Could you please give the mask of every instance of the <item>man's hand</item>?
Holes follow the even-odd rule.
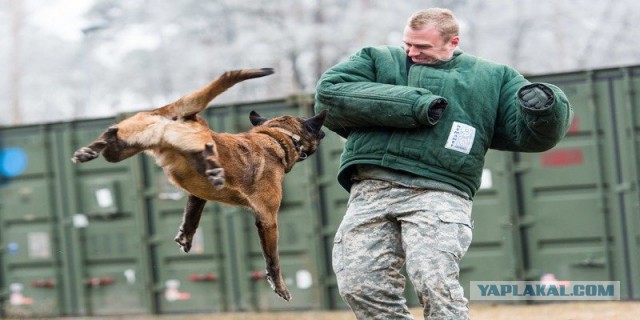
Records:
[[[551,90],[547,87],[541,84],[534,83],[526,86],[522,88],[518,94],[518,97],[522,106],[531,109],[543,109],[549,106],[553,100],[553,96]]]

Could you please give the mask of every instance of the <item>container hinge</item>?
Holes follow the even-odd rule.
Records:
[[[156,284],[151,286],[151,290],[156,293],[160,292],[164,292],[166,290],[166,286],[163,284]]]
[[[524,173],[528,171],[532,168],[531,164],[527,162],[520,162],[515,164],[514,163],[513,169],[514,173]]]
[[[524,276],[526,281],[535,281],[539,280],[540,276],[544,273],[539,270],[533,268],[526,271]]]
[[[617,184],[615,188],[615,192],[618,193],[624,193],[630,191],[632,191],[634,188],[634,184],[631,182],[622,182],[624,183]]]
[[[473,271],[475,268],[474,266],[466,265],[462,266],[461,265],[459,272],[462,273]]]
[[[155,235],[147,238],[146,241],[148,245],[158,245],[160,244],[165,240],[159,236]]]
[[[535,217],[529,216],[523,216],[518,220],[518,224],[520,228],[526,228],[530,227],[536,223],[537,223],[537,219]]]

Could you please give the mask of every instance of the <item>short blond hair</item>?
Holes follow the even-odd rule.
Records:
[[[451,10],[444,8],[429,8],[427,9],[421,10],[415,13],[408,19],[407,26],[414,30],[418,30],[428,25],[434,25],[440,32],[445,42],[450,40],[453,37],[459,35],[459,24]]]

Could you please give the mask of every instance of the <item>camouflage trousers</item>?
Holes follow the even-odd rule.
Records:
[[[389,182],[377,180],[363,180],[355,183],[352,187],[347,211],[335,236],[332,258],[333,268],[336,274],[340,294],[359,319],[412,319],[403,296],[405,278],[401,272],[402,265],[406,265],[407,274],[416,289],[420,302],[424,307],[424,319],[468,319],[468,302],[459,281],[459,262],[468,249],[472,239],[471,213],[472,201],[448,192],[400,186]]]

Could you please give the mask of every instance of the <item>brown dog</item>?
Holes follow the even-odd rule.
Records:
[[[236,134],[218,133],[209,129],[205,121],[198,113],[204,109],[212,99],[235,84],[244,80],[273,74],[273,70],[266,68],[228,71],[206,86],[166,106],[147,112],[140,112],[111,127],[88,146],[77,149],[72,158],[72,162],[86,162],[97,158],[101,152],[108,162],[119,162],[144,150],[155,157],[157,164],[163,168],[170,181],[189,193],[182,222],[175,240],[185,252],[189,252],[206,200],[247,207],[255,212],[256,223],[267,268],[267,279],[276,293],[286,300],[291,298],[281,275],[277,245],[278,237],[277,215],[282,197],[282,185],[284,174],[290,171],[296,162],[302,161],[315,152],[324,134],[321,128],[326,116],[325,112],[306,120],[290,116],[283,116],[268,120],[252,111],[249,118],[254,127],[249,132]]]

